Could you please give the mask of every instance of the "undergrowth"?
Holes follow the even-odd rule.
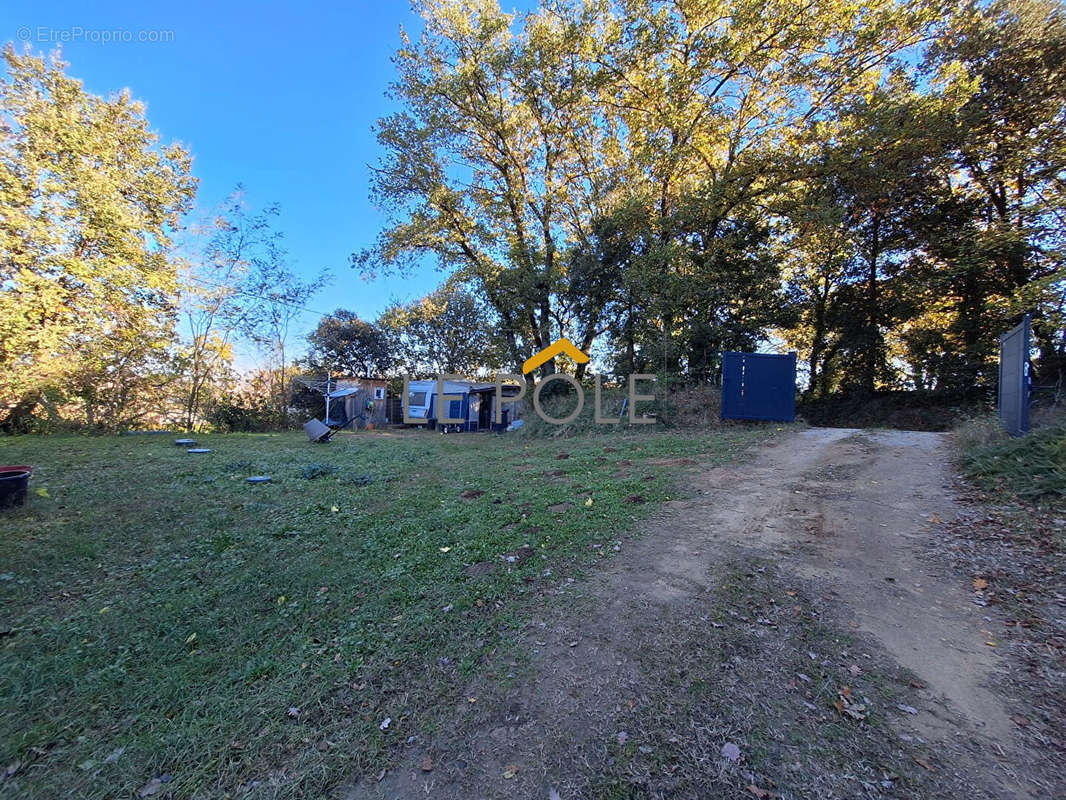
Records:
[[[697,429],[714,429],[724,425],[720,419],[720,389],[712,386],[689,387],[666,391],[658,384],[645,380],[636,386],[636,395],[653,395],[653,399],[638,401],[633,412],[636,421],[632,421],[627,397],[628,387],[602,387],[598,409],[601,422],[596,421],[597,408],[594,387],[585,385],[581,411],[573,420],[559,424],[543,420],[536,412],[531,400],[527,400],[522,419],[522,435],[537,438],[566,438],[593,432],[611,434],[688,428]],[[547,416],[557,419],[566,419],[578,407],[576,393],[569,389],[551,396],[547,391],[541,399],[541,409]]]
[[[1066,419],[1061,419],[1037,428],[1026,436],[1014,438],[1008,436],[993,417],[973,419],[958,429],[956,434],[961,453],[961,461],[965,474],[981,488],[1008,492],[1018,498],[1026,500],[1042,500],[1066,497]]]

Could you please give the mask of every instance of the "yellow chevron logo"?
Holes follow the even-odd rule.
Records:
[[[528,359],[523,364],[523,374],[529,373],[560,354],[565,354],[578,363],[585,363],[590,360],[589,356],[580,350],[565,337],[561,337],[550,345]]]

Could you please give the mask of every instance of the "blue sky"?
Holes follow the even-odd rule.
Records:
[[[384,95],[394,74],[390,56],[399,44],[399,27],[416,34],[422,27],[406,0],[358,0],[346,3],[183,2],[162,4],[116,0],[90,3],[57,0],[47,3],[8,0],[0,6],[0,41],[29,42],[35,51],[50,52],[63,35],[78,38],[60,45],[71,75],[82,80],[88,90],[101,95],[127,87],[147,105],[147,117],[164,141],[180,140],[191,149],[200,183],[198,202],[207,209],[219,202],[240,182],[253,208],[276,202],[283,208],[279,224],[296,271],[309,276],[326,267],[334,274],[333,284],[308,305],[327,312],[342,306],[371,319],[392,299],[411,300],[433,289],[444,277],[430,265],[413,276],[365,282],[348,265],[348,255],[372,242],[384,221],[368,200],[369,165],[377,162],[379,152],[372,131],[373,122],[396,107]],[[103,42],[97,31],[167,31],[168,42]],[[314,326],[318,318],[305,314],[298,334]]]

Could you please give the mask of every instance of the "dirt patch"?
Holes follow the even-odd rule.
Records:
[[[927,552],[931,562],[950,566],[970,590],[971,602],[977,607],[994,609],[1001,624],[992,628],[992,640],[1007,657],[1007,670],[1001,677],[1006,693],[1022,701],[1008,709],[1016,734],[1027,744],[1034,759],[1041,761],[1046,770],[1061,772],[1066,759],[1066,520],[1062,504],[1023,505],[960,486],[962,498],[957,517],[940,521],[943,535]]]
[[[482,577],[492,574],[499,568],[500,564],[486,561],[487,562],[478,562],[468,565],[464,568],[464,572],[467,576],[475,578]]]
[[[562,502],[560,503],[554,504],[547,507],[547,510],[552,513],[562,513],[573,508],[575,504],[568,502]]]
[[[744,466],[691,472],[690,497],[668,503],[640,539],[613,542],[610,550],[621,550],[600,573],[582,582],[555,575],[545,586],[545,613],[517,636],[510,652],[490,656],[478,678],[442,734],[412,744],[402,766],[378,782],[369,779],[344,797],[518,798],[577,797],[705,798],[711,796],[1000,798],[1062,795],[1062,773],[1040,771],[1017,745],[1008,709],[1017,701],[992,689],[1003,663],[997,648],[986,645],[996,612],[974,605],[968,584],[931,566],[922,551],[940,534],[935,520],[955,513],[945,443],[940,435],[810,430],[797,433]],[[419,769],[427,754],[433,757],[432,775]],[[659,463],[685,464],[690,459],[658,459]]]
[[[460,498],[466,500],[473,500],[479,498],[485,494],[484,490],[476,489],[468,489],[460,493]]]

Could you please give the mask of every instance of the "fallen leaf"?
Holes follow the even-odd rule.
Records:
[[[1011,716],[1012,721],[1016,724],[1022,727],[1028,726],[1030,722],[1028,718],[1023,715],[1016,714]]]
[[[834,707],[841,713],[855,720],[864,720],[867,716],[866,706],[852,701],[850,687],[845,686],[842,690],[838,692],[839,700],[834,703]]]
[[[722,757],[734,763],[740,760],[741,752],[739,746],[732,742],[728,742],[722,746],[721,751]]]
[[[515,777],[519,770],[519,766],[516,764],[513,764],[506,766],[503,772],[503,777],[506,779],[510,779]]]
[[[749,784],[747,787],[748,791],[758,798],[764,799],[771,797],[771,792],[767,790],[758,787],[753,784]]]
[[[973,580],[973,587],[975,591],[980,591],[988,587],[988,581],[981,577],[975,577]]]
[[[440,547],[439,549],[441,553],[447,553],[452,549],[449,545],[444,547]]]
[[[427,755],[423,760],[421,766],[421,770],[424,772],[431,772],[434,767],[431,757]]]
[[[588,497],[585,502],[585,506],[588,507],[592,506],[594,502],[592,497]]]
[[[915,757],[914,761],[928,771],[935,771],[927,761],[923,759]]]
[[[40,497],[49,498],[50,496],[49,492],[47,488],[42,487],[35,490],[35,494]]]
[[[331,508],[331,512],[335,512],[333,513],[339,512],[339,510],[338,506],[334,505],[332,505]]]
[[[852,676],[858,676],[862,673],[862,669],[857,665],[854,664],[849,667],[849,671]]]

